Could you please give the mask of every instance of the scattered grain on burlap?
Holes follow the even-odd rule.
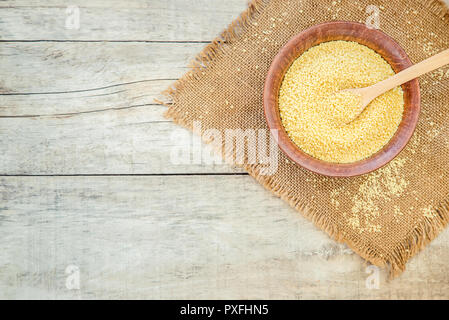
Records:
[[[448,66],[421,78],[422,112],[416,132],[409,144],[393,162],[373,173],[354,178],[329,178],[312,173],[291,162],[279,151],[279,168],[273,176],[259,175],[262,164],[242,164],[246,171],[264,186],[289,203],[335,239],[345,243],[365,259],[378,266],[389,266],[393,276],[403,271],[407,261],[441,232],[449,220],[449,70]],[[315,24],[335,20],[355,21],[365,23],[373,11],[367,11],[367,6],[374,5],[380,9],[380,29],[394,38],[406,50],[413,62],[418,62],[449,47],[449,13],[442,3],[436,0],[381,1],[373,0],[343,1],[287,0],[259,1],[250,2],[249,8],[197,56],[188,73],[164,93],[170,98],[166,116],[181,125],[192,129],[193,121],[201,121],[202,130],[214,128],[223,132],[227,129],[266,129],[262,103],[262,94],[265,77],[272,60],[279,50],[292,36]],[[221,148],[222,153],[229,158],[233,156],[234,150]]]

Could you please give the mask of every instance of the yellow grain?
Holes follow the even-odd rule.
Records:
[[[324,99],[322,104],[320,104],[321,109],[320,111],[323,115],[323,121],[326,120],[331,121],[331,124],[338,125],[343,125],[350,122],[358,117],[361,111],[361,105],[362,99],[361,95],[346,91],[340,91],[330,95]]]
[[[337,163],[351,163],[367,158],[381,149],[394,135],[402,118],[404,106],[403,92],[400,86],[375,99],[361,114],[358,118],[347,124],[343,120],[348,118],[355,111],[354,106],[359,98],[339,91],[346,89],[366,87],[392,76],[394,72],[390,65],[378,54],[370,48],[355,42],[343,41],[330,41],[311,48],[297,59],[288,70],[282,83],[279,94],[279,105],[282,122],[292,141],[305,152],[321,160]]]

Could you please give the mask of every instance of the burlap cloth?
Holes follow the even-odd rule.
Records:
[[[335,239],[346,244],[365,259],[378,266],[389,266],[393,276],[403,272],[407,261],[441,232],[449,221],[449,102],[449,71],[446,67],[421,78],[422,111],[415,135],[398,157],[388,165],[373,173],[354,178],[329,178],[312,173],[287,160],[283,153],[279,151],[279,166],[275,175],[260,175],[260,165],[243,163],[242,167],[261,184],[286,201]],[[418,62],[449,47],[449,12],[440,1],[432,0],[385,1],[367,0],[349,1],[303,0],[251,1],[247,10],[195,58],[188,73],[164,92],[170,99],[166,116],[179,124],[192,129],[194,121],[201,121],[202,130],[213,128],[222,131],[226,129],[267,129],[263,112],[262,95],[265,76],[274,57],[282,46],[294,35],[315,24],[335,20],[365,22],[370,14],[366,10],[369,5],[376,5],[380,11],[380,29],[394,38],[406,51],[414,63]],[[231,157],[235,151],[216,144],[224,156]]]

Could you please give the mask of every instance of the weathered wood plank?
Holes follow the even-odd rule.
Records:
[[[242,169],[235,169],[224,163],[210,163],[206,161],[196,162],[193,157],[194,151],[211,152],[206,147],[194,150],[194,146],[201,145],[199,137],[193,135],[188,131],[170,122],[150,120],[158,113],[162,113],[164,108],[157,106],[145,106],[116,110],[81,114],[76,116],[29,118],[0,118],[0,174],[23,175],[112,174],[147,174],[222,173],[242,172]]]
[[[0,47],[1,52],[5,57],[1,60],[0,77],[3,89],[0,95],[0,174],[123,174],[218,173],[241,172],[226,165],[188,164],[172,163],[170,159],[174,148],[191,143],[191,135],[163,118],[164,107],[154,105],[154,98],[162,98],[159,93],[174,81],[163,78],[175,79],[185,72],[188,61],[202,48],[203,44],[115,43],[8,43]]]
[[[42,3],[17,0],[0,2],[0,39],[9,40],[92,40],[127,41],[210,41],[220,33],[246,6],[246,0],[196,0],[192,1],[178,0],[161,0],[141,1],[137,0],[121,1],[115,1],[93,0],[89,1],[75,0],[69,2],[61,0],[46,1]],[[66,19],[73,17],[74,11],[66,11],[69,5],[79,7],[79,29],[69,29],[74,25],[70,21],[66,28]]]
[[[109,86],[96,88],[53,93],[23,94],[0,94],[0,118],[29,117],[53,117],[74,115],[86,113],[111,111],[142,106],[154,106],[151,108],[147,108],[145,116],[148,121],[167,121],[162,115],[163,108],[155,103],[155,98],[163,101],[167,99],[160,94],[160,93],[172,84],[175,80],[145,80],[129,83],[113,84]]]
[[[186,65],[202,48],[205,44],[127,43],[5,43],[0,46],[0,102],[0,117],[73,114],[78,113],[150,104],[154,104],[154,98],[163,99],[159,93],[166,88],[188,70]],[[162,120],[158,112],[152,120],[158,121]]]
[[[9,298],[250,298],[449,298],[449,267],[446,262],[449,258],[449,232],[445,232],[409,264],[407,273],[387,284],[385,271],[380,272],[380,289],[368,290],[365,284],[367,276],[363,260],[344,246],[337,244],[282,201],[271,195],[248,176],[190,176],[186,177],[5,177],[0,179],[0,194],[2,201],[0,212],[0,231],[2,238],[0,245],[0,298]],[[80,271],[80,290],[68,290],[65,285],[66,277],[65,271],[68,265],[76,265]]]
[[[102,43],[64,43],[2,43],[0,47],[0,73],[1,81],[0,85],[1,93],[41,93],[91,90],[91,94],[102,94],[99,88],[109,88],[111,92],[120,90],[119,84],[161,80],[170,80],[177,79],[188,70],[187,63],[206,45],[201,43]],[[74,96],[73,94],[67,98],[82,97],[82,95]],[[152,88],[150,84],[145,88]]]

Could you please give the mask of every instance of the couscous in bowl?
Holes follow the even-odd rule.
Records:
[[[378,30],[371,29],[362,24],[350,22],[331,22],[314,26],[302,32],[289,41],[280,51],[273,61],[266,78],[263,96],[264,110],[269,129],[277,131],[277,139],[279,147],[292,161],[313,172],[329,176],[340,177],[348,177],[360,175],[373,171],[383,166],[396,157],[405,146],[411,137],[418,121],[420,106],[420,92],[418,80],[416,79],[407,83],[402,86],[403,96],[403,111],[402,118],[395,133],[388,142],[378,151],[365,159],[349,163],[339,163],[320,160],[301,149],[292,139],[283,122],[279,106],[279,94],[285,75],[296,60],[311,48],[327,42],[343,40],[359,43],[375,51],[389,64],[395,73],[399,72],[411,66],[411,62],[404,50],[389,36]]]

